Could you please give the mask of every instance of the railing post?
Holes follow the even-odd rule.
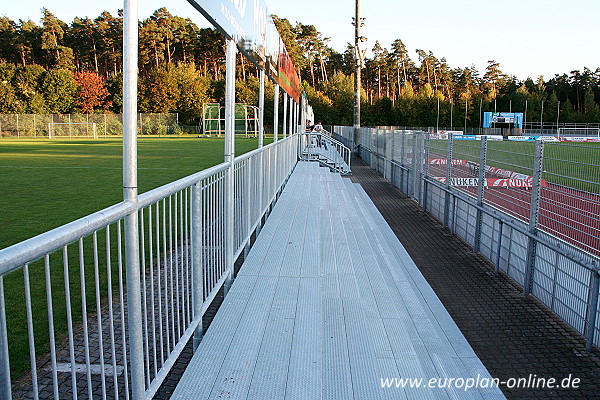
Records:
[[[199,324],[196,328],[193,337],[193,349],[196,350],[202,339],[203,334],[202,315],[202,311],[204,298],[203,287],[203,255],[202,240],[203,236],[202,221],[202,203],[201,199],[202,193],[202,182],[199,182],[194,185],[193,190],[192,219],[192,279],[193,301],[193,319],[201,318]]]
[[[258,147],[263,147],[264,143],[264,116],[265,84],[265,71],[261,67],[259,74],[259,97],[258,101],[259,107],[259,130]]]
[[[273,133],[274,137],[273,139],[275,142],[278,141],[278,136],[279,114],[279,99],[280,87],[278,83],[274,84],[274,112]]]
[[[586,345],[586,351],[591,352],[594,344],[594,340],[598,307],[598,302],[600,287],[600,272],[596,270],[591,271],[591,275],[587,308],[587,314],[585,331]]]
[[[453,137],[451,133],[449,133],[448,136],[447,152],[446,165],[446,180],[445,184],[446,188],[445,192],[444,209],[444,226],[449,227],[450,220],[449,216],[450,206],[450,185],[452,173],[452,162],[453,154],[452,156],[453,146]]]
[[[8,400],[12,399],[11,384],[10,367],[8,345],[5,302],[3,276],[0,276],[0,400]]]
[[[425,149],[423,163],[423,168],[424,172],[423,173],[424,179],[422,179],[423,189],[423,209],[427,212],[428,194],[428,183],[427,179],[429,171],[429,163],[430,141],[430,134],[427,132],[425,132]]]
[[[483,136],[481,139],[478,174],[477,203],[479,207],[483,205],[485,186],[485,174],[487,162],[486,158],[487,156],[487,137]],[[483,213],[481,209],[482,208],[477,208],[476,214],[475,235],[473,250],[475,254],[480,252],[481,236]]]
[[[288,123],[289,123],[288,131],[288,135],[293,135],[293,119],[294,105],[292,96],[289,96],[289,119]]]
[[[234,166],[234,160],[235,154],[234,150],[235,128],[235,78],[236,46],[234,40],[228,39],[226,51],[226,77],[225,100],[225,162],[230,163],[226,173],[225,200],[225,264],[227,276],[224,285],[224,293],[227,294],[233,282],[234,274],[234,262],[233,258],[234,248]]]
[[[125,217],[125,242],[128,322],[130,361],[131,359],[131,382],[132,398],[137,399],[143,398],[145,390],[142,323],[140,270],[139,251],[139,226],[137,204],[138,193],[137,180],[137,79],[138,57],[138,0],[125,0],[124,6],[123,29],[124,64],[123,69],[124,74],[123,83],[123,185],[125,201],[133,202],[136,206],[133,212]]]
[[[528,230],[530,234],[536,235],[538,227],[541,189],[541,181],[544,143],[541,139],[535,142],[533,173],[533,184],[531,194],[530,213],[529,226]],[[529,295],[532,289],[533,277],[535,266],[535,262],[537,242],[534,238],[530,236],[528,240],[526,267],[524,281],[524,296]]]
[[[283,104],[283,122],[282,126],[283,130],[283,138],[287,137],[288,129],[287,120],[288,122],[288,114],[287,116],[288,110],[288,97],[287,92],[284,91],[282,100]]]

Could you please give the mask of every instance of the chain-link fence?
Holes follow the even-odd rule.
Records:
[[[496,271],[503,271],[521,285],[525,294],[533,294],[585,337],[589,348],[600,345],[599,276],[600,257],[600,143],[554,142],[522,142],[494,140],[483,137],[458,137],[422,131],[361,128],[355,141],[354,129],[349,127],[334,127],[334,137],[357,150],[360,157],[420,204],[447,227],[495,264]]]
[[[5,137],[96,137],[122,136],[123,122],[122,114],[0,114],[0,136]],[[178,113],[138,113],[138,133],[144,135],[166,135],[178,132]]]

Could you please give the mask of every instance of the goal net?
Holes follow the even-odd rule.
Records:
[[[48,123],[48,138],[71,138],[75,137],[80,138],[97,138],[97,130],[96,123],[78,122],[66,122],[62,123],[56,122]]]
[[[593,137],[600,137],[600,128],[594,127],[596,128],[584,127],[579,128],[575,127],[566,128],[562,127],[558,129],[558,136],[570,136]]]

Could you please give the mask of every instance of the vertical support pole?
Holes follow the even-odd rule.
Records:
[[[278,141],[279,116],[279,101],[280,87],[278,83],[274,84],[274,106],[273,133],[274,137],[273,138],[274,142]]]
[[[587,312],[585,335],[586,341],[586,351],[591,352],[594,342],[595,330],[598,307],[598,302],[600,287],[600,276],[598,270],[591,271],[591,277],[589,290],[590,290],[588,299]]]
[[[233,246],[234,224],[234,169],[235,109],[235,78],[236,46],[234,40],[228,39],[226,50],[226,77],[225,100],[225,162],[229,164],[226,174],[226,183],[224,196],[225,200],[225,267],[227,271],[227,277],[224,284],[224,294],[227,294],[233,282],[234,274]]]
[[[294,107],[293,104],[293,99],[290,95],[289,98],[289,123],[288,136],[294,135],[293,134],[293,128],[292,130],[293,122],[293,111]]]
[[[5,305],[3,276],[0,276],[0,400],[12,400],[10,368],[7,333],[6,314],[6,310]]]
[[[137,206],[138,197],[137,176],[137,79],[138,57],[138,0],[125,0],[124,4],[123,31],[123,43],[124,53],[123,70],[124,74],[123,81],[123,182],[124,200],[131,202],[135,205],[133,212],[125,217],[125,236],[126,274],[129,344],[131,367],[131,382],[132,398],[143,398],[145,390],[142,327],[141,292],[139,256],[139,226]]]
[[[283,133],[283,137],[284,139],[287,135],[288,131],[287,126],[288,114],[287,116],[288,110],[288,103],[287,99],[288,95],[284,90],[282,99],[283,107],[283,119],[282,123]]]
[[[480,157],[478,172],[477,202],[477,203],[480,208],[483,204],[485,187],[485,174],[487,162],[487,137],[481,137],[480,153]],[[475,254],[480,252],[481,236],[483,213],[481,209],[477,208],[476,214],[475,235],[473,250]]]
[[[418,150],[418,136],[416,131],[413,131],[412,138],[412,147],[411,174],[412,178],[411,187],[410,197],[414,199],[418,200],[418,190],[417,186],[418,176],[419,175],[417,169],[418,166],[417,161],[419,151]]]
[[[453,145],[453,137],[451,133],[449,133],[448,136],[447,152],[446,167],[446,180],[445,184],[446,188],[445,192],[444,211],[444,226],[449,227],[450,220],[449,216],[450,206],[450,187],[452,172],[452,163],[453,155],[452,157]]]
[[[355,144],[357,144],[359,132],[361,125],[361,70],[363,62],[362,57],[362,53],[360,48],[360,44],[363,40],[361,33],[362,20],[360,16],[361,14],[361,7],[360,0],[356,0],[355,16],[354,20],[355,32],[355,44],[354,48],[355,52],[354,79],[354,110],[353,123],[354,131],[353,140]],[[351,152],[355,152],[358,150],[354,148]]]
[[[192,222],[192,279],[193,301],[193,319],[200,318],[200,321],[194,332],[193,341],[193,348],[195,353],[203,337],[202,312],[204,298],[203,287],[203,275],[202,240],[202,204],[201,200],[202,192],[202,182],[197,182],[193,187]]]
[[[541,180],[543,157],[544,142],[541,139],[535,142],[533,173],[533,185],[531,193],[530,213],[529,226],[528,230],[530,234],[535,235],[537,231],[539,215],[541,187]],[[528,243],[524,287],[524,295],[526,296],[530,294],[532,287],[533,278],[535,263],[536,249],[537,241],[533,238],[529,236]]]
[[[495,267],[495,273],[498,274],[500,269],[501,252],[502,246],[503,228],[503,224],[504,224],[502,220],[499,220],[499,233],[497,249]]]
[[[265,105],[264,107],[265,93],[265,71],[261,68],[259,72],[259,115],[259,127],[258,132],[259,136],[258,141],[258,148],[263,147],[264,143],[264,113]]]
[[[423,163],[424,172],[423,174],[425,178],[429,177],[428,176],[429,170],[429,163],[430,141],[430,133],[425,133],[426,136],[425,141],[425,149]],[[428,195],[428,179],[422,179],[423,185],[423,207],[425,211],[427,211]]]

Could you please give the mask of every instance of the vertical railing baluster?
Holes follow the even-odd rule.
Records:
[[[97,236],[97,232],[94,232],[92,237],[93,247],[94,278],[95,293],[96,301],[96,311],[98,335],[99,357],[101,372],[101,380],[102,396],[103,400],[106,400],[106,380],[104,364],[104,359],[102,323],[101,301],[100,292],[99,262]]]
[[[141,292],[142,297],[141,301],[142,307],[143,337],[144,353],[144,361],[146,380],[146,386],[149,387],[151,382],[150,375],[150,371],[149,342],[148,319],[147,289],[146,268],[146,255],[145,226],[144,209],[139,209],[140,233],[141,268]]]
[[[6,319],[6,308],[4,292],[4,276],[0,274],[0,400],[8,400],[12,399],[11,377],[10,372],[10,362],[8,346],[7,324]]]
[[[68,252],[67,246],[63,246],[63,270],[65,293],[67,323],[69,347],[69,352],[71,367],[72,400],[76,400],[78,395],[76,370],[75,361],[74,336],[73,326],[72,311],[70,287]]]
[[[31,292],[30,288],[29,269],[28,264],[25,264],[23,268],[24,279],[25,299],[26,312],[28,336],[29,348],[30,366],[33,394],[35,400],[39,399],[39,392],[37,372],[36,354],[35,350],[34,329],[32,314]]]
[[[126,400],[129,400],[130,396],[129,381],[128,351],[127,352],[128,343],[126,339],[127,320],[125,316],[125,294],[123,274],[123,253],[122,249],[123,245],[121,220],[117,220],[117,249],[119,292],[121,327],[122,353],[124,372],[123,376],[125,387],[125,396]]]
[[[111,361],[113,374],[114,394],[115,399],[119,399],[118,374],[116,355],[116,345],[114,327],[114,317],[112,283],[112,266],[110,232],[110,225],[106,225],[106,260],[107,282],[107,286],[109,326],[109,333],[111,352]]]
[[[202,338],[203,333],[202,318],[202,310],[204,298],[204,276],[203,272],[202,245],[203,238],[202,225],[202,183],[201,181],[193,185],[192,226],[192,278],[194,319],[200,318],[199,323],[195,330],[193,338],[193,347],[195,352]]]

